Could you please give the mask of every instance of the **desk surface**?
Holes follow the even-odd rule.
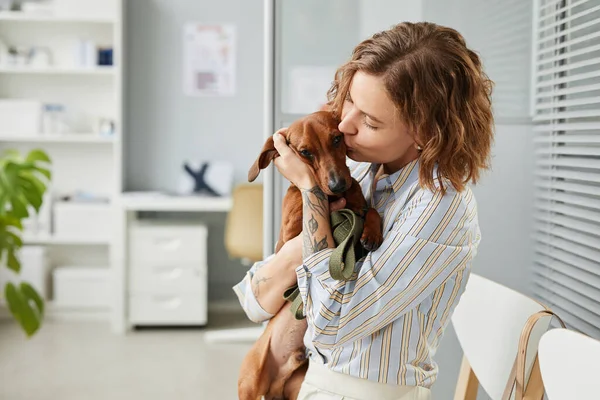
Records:
[[[171,211],[175,212],[179,211],[200,212],[226,212],[230,210],[232,206],[232,197],[226,197],[190,196],[178,196],[158,195],[152,196],[130,195],[123,193],[120,200],[120,204],[125,210],[132,211]]]

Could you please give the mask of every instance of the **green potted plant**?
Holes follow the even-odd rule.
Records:
[[[17,150],[8,150],[0,156],[0,268],[7,268],[18,274],[21,268],[19,257],[19,250],[23,244],[22,236],[23,226],[22,221],[30,216],[32,211],[38,213],[42,204],[44,194],[51,177],[50,167],[51,160],[44,151],[37,149],[30,151],[24,159]],[[44,301],[34,288],[26,282],[22,282],[17,285],[7,282],[3,290],[5,300],[12,315],[29,337],[33,336],[38,330],[41,325],[44,314]]]

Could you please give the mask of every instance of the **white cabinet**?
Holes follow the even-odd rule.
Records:
[[[132,225],[129,231],[128,271],[129,275],[129,322],[133,325],[205,325],[207,320],[207,227],[200,225],[180,225],[172,223],[140,222]]]

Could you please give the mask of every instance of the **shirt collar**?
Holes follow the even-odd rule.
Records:
[[[402,191],[406,188],[411,186],[419,180],[419,159],[417,158],[399,170],[389,175],[385,173],[379,176],[375,186],[376,191],[392,190],[395,193]],[[371,172],[373,179],[380,168],[382,164],[371,164]]]

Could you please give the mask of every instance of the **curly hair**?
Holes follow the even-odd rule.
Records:
[[[351,59],[337,70],[333,84],[328,93],[328,98],[333,112],[340,116],[344,102],[347,97],[354,74],[360,71],[382,78],[388,94],[394,103],[401,117],[415,135],[415,142],[421,147],[419,180],[422,186],[435,190],[437,181],[443,194],[446,190],[444,182],[449,182],[458,191],[462,191],[468,182],[477,183],[481,170],[489,168],[490,151],[493,140],[493,116],[491,102],[492,82],[484,72],[479,56],[467,47],[464,38],[456,30],[427,22],[413,23],[404,22],[361,42],[353,51]],[[437,164],[437,174],[434,178],[434,169]]]

